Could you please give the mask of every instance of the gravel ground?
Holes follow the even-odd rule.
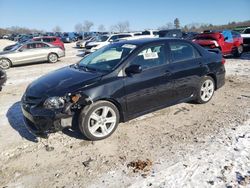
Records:
[[[20,108],[20,99],[29,83],[48,72],[76,62],[81,59],[81,50],[74,48],[74,44],[66,44],[66,57],[62,58],[58,63],[54,64],[43,63],[16,67],[7,70],[8,80],[0,95],[0,187],[129,187],[231,187],[250,187],[250,78],[250,53],[244,53],[241,59],[227,59],[226,66],[227,73],[225,86],[216,92],[213,98],[209,103],[202,105],[187,103],[176,105],[121,124],[112,136],[102,141],[92,142],[84,140],[80,134],[67,130],[53,134],[47,140],[34,138],[24,127]],[[0,49],[9,44],[8,40],[0,40]]]

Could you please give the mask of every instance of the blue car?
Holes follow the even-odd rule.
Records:
[[[78,36],[73,32],[66,32],[68,33],[64,33],[61,39],[63,41],[61,42],[68,43],[69,43],[77,41]]]

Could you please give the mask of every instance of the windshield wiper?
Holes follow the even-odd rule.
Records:
[[[84,65],[78,65],[78,68],[83,69],[85,69],[83,70],[87,72],[92,71],[97,71],[97,69],[95,69],[95,68]]]

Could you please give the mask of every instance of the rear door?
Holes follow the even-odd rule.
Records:
[[[202,75],[204,75],[206,71],[206,69],[203,63],[203,59],[201,55],[197,49],[191,43],[184,41],[172,41],[168,43],[171,56],[171,60],[170,64],[168,68],[172,75],[172,78],[174,82],[174,91],[176,96],[175,99],[177,101],[183,100],[192,97],[195,93],[201,80]]]
[[[124,80],[125,82],[125,87],[127,107],[128,116],[133,117],[141,113],[149,111],[164,105],[173,99],[173,93],[172,91],[173,85],[171,81],[170,75],[166,72],[168,64],[167,56],[166,51],[165,44],[158,44],[143,48],[132,60],[128,65],[140,65],[142,68],[142,73],[136,74],[130,76],[126,76]]]
[[[224,45],[222,47],[224,52],[227,54],[231,53],[234,46],[233,36],[232,35],[231,31],[225,30],[222,32],[222,34],[224,37]]]

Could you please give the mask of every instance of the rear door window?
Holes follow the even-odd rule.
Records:
[[[171,53],[172,61],[173,63],[183,61],[199,58],[200,56],[199,52],[195,48],[194,46],[186,42],[183,42],[178,41],[174,42],[169,42],[169,45]]]

